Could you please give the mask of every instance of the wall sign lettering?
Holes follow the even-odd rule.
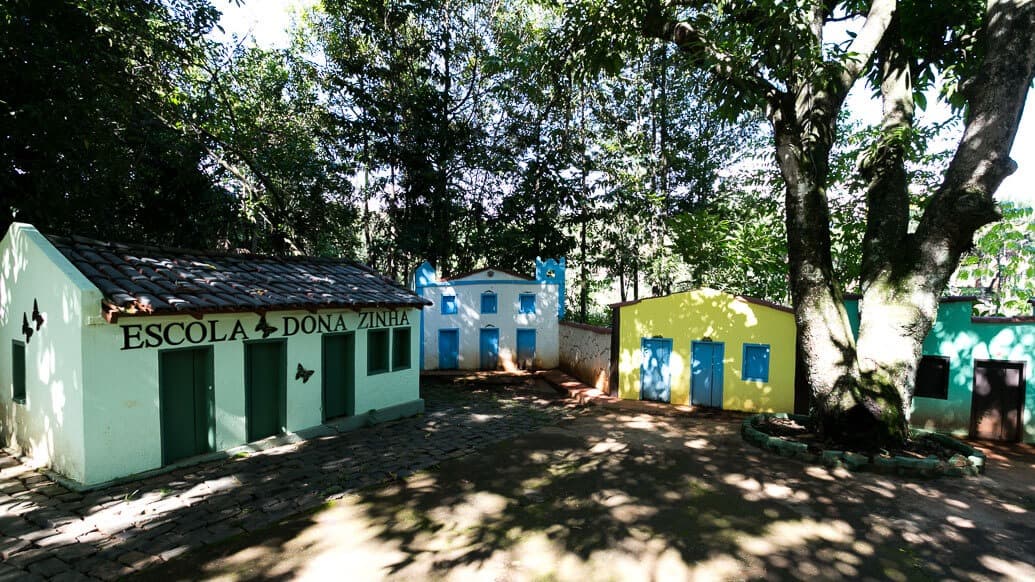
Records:
[[[268,337],[269,334],[261,334],[256,331],[248,332],[240,320],[229,321],[217,319],[208,319],[201,321],[175,322],[121,325],[123,343],[122,350],[168,347],[230,341],[243,341]],[[298,334],[331,333],[349,330],[343,313],[297,316],[282,316],[280,320],[281,326],[272,330],[281,332],[275,337],[289,337]],[[359,312],[358,330],[409,325],[408,312]]]

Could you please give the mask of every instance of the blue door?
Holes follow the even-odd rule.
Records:
[[[480,356],[480,369],[487,370],[494,370],[498,368],[499,360],[499,328],[486,328],[480,330],[479,346]]]
[[[517,332],[517,366],[522,369],[530,369],[534,368],[534,362],[536,346],[536,331],[533,329],[519,329]]]
[[[672,340],[664,338],[641,338],[642,355],[641,372],[641,399],[662,402],[670,402],[671,385],[670,358],[672,350]]]
[[[459,368],[459,330],[455,329],[444,329],[439,331],[439,369],[447,370]]]
[[[692,343],[691,386],[691,401],[693,405],[722,408],[723,376],[724,343],[719,342],[696,342]]]

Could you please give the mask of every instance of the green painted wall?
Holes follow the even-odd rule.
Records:
[[[974,320],[971,315],[973,307],[971,301],[949,301],[940,304],[937,318],[923,345],[923,355],[948,357],[950,361],[948,396],[945,400],[921,397],[913,399],[911,423],[915,427],[948,432],[962,436],[967,434],[970,422],[975,360],[998,360],[1025,363],[1024,374],[1026,383],[1024,408],[1022,412],[1024,431],[1023,442],[1035,443],[1035,319],[1028,318],[1012,321],[1004,319],[998,321]],[[847,300],[846,305],[854,332],[858,334],[858,300]]]

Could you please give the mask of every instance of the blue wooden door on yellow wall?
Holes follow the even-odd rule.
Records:
[[[459,330],[455,329],[444,329],[439,331],[439,368],[444,370],[455,369],[459,368]]]
[[[671,378],[670,359],[672,351],[672,339],[664,338],[641,338],[642,357],[641,364],[641,399],[662,402],[670,402],[671,396]]]
[[[693,341],[692,346],[691,379],[691,401],[693,405],[722,408],[723,376],[724,343],[719,342],[701,342]]]
[[[498,368],[499,364],[499,328],[486,328],[480,330],[480,369],[487,370],[494,370]]]

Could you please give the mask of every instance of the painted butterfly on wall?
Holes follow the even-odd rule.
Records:
[[[307,383],[308,381],[315,372],[315,370],[306,370],[301,363],[298,363],[297,368],[295,379],[301,379],[303,383]]]
[[[38,301],[34,298],[33,308],[31,318],[36,324],[35,327],[36,331],[39,331],[45,321],[39,310],[38,305]]]
[[[261,314],[260,319],[258,323],[255,328],[255,331],[262,331],[262,338],[265,339],[269,337],[273,333],[278,329],[268,324],[265,314]]]
[[[29,324],[28,316],[23,312],[23,321],[21,331],[25,338],[25,342],[28,344],[34,332],[33,328]]]

